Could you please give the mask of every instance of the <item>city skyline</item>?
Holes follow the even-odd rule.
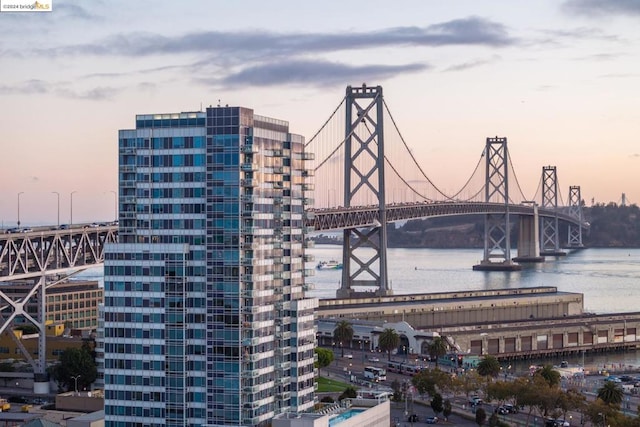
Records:
[[[74,222],[113,220],[117,175],[117,129],[133,127],[132,115],[148,112],[200,111],[212,103],[249,106],[269,116],[286,117],[295,130],[309,139],[338,104],[347,85],[383,85],[386,100],[404,136],[430,178],[444,189],[459,189],[474,166],[488,136],[500,135],[509,138],[509,150],[524,191],[533,194],[543,165],[556,165],[562,195],[570,185],[580,185],[586,204],[616,202],[626,193],[628,203],[640,203],[640,189],[637,185],[640,151],[632,138],[638,133],[638,102],[632,89],[640,74],[636,59],[640,46],[635,28],[640,17],[640,6],[631,1],[542,1],[535,4],[503,1],[456,2],[455,8],[432,1],[368,2],[366,6],[329,1],[303,5],[289,1],[229,3],[225,2],[133,3],[118,1],[85,4],[53,0],[52,13],[0,13],[3,66],[0,73],[4,181],[0,191],[0,220],[3,227],[15,226],[19,203],[22,224],[56,223],[58,198],[61,224],[70,221],[72,191]]]

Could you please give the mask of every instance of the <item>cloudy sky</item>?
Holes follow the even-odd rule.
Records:
[[[57,191],[60,195],[61,222],[68,222],[72,190],[74,221],[108,220],[114,217],[114,193],[117,187],[117,129],[133,128],[135,114],[193,111],[215,103],[252,107],[258,114],[289,120],[292,131],[310,137],[338,106],[347,85],[383,85],[386,103],[428,176],[441,188],[460,188],[477,162],[487,136],[506,136],[522,188],[534,193],[544,165],[557,166],[561,192],[566,195],[570,185],[580,185],[586,202],[620,202],[623,192],[632,203],[640,203],[640,16],[639,0],[439,1],[434,0],[353,2],[328,0],[307,2],[289,0],[251,1],[54,1],[52,13],[0,13],[0,141],[1,153],[0,218],[3,226],[15,226],[19,197],[22,223],[56,223]]]

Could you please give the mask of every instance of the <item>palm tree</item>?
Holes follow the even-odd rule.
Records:
[[[608,381],[598,390],[597,397],[603,401],[607,404],[613,406],[619,406],[623,399],[623,389],[619,385],[612,381]]]
[[[378,345],[381,350],[386,351],[388,355],[388,359],[390,362],[390,356],[392,350],[398,347],[400,340],[400,338],[396,331],[392,328],[387,328],[379,335]]]
[[[428,351],[431,358],[434,359],[435,357],[435,364],[438,368],[438,359],[446,354],[448,349],[448,345],[444,338],[437,335],[428,346]]]
[[[554,369],[552,365],[547,364],[540,370],[536,371],[535,375],[540,375],[547,382],[550,387],[554,388],[560,385],[561,380],[561,376],[559,372]]]
[[[477,370],[479,375],[487,377],[495,377],[499,374],[500,370],[500,365],[498,360],[494,356],[488,355],[481,360],[478,364]]]
[[[341,349],[341,356],[344,357],[344,344],[347,342],[351,342],[354,333],[352,325],[347,320],[341,320],[336,326],[334,330],[334,339],[336,343],[340,343]]]

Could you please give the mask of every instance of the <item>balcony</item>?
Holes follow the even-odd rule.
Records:
[[[291,367],[291,362],[289,361],[283,361],[285,362],[281,362],[278,364],[278,368],[282,370],[289,370]]]
[[[246,393],[249,393],[254,394],[259,392],[259,386],[255,385],[253,386],[247,386],[243,387],[243,391]]]
[[[258,169],[258,165],[253,163],[242,163],[240,169],[244,172],[256,172]]]
[[[311,283],[306,283],[302,285],[302,288],[304,292],[308,291],[315,290],[315,285]]]
[[[302,152],[301,154],[300,152],[300,159],[303,160],[315,160],[315,153],[306,152]]]
[[[259,152],[258,147],[253,144],[244,144],[241,148],[242,153],[247,154],[255,154]]]
[[[289,391],[284,391],[276,394],[276,397],[277,399],[286,400],[290,399],[291,395],[291,392]]]
[[[284,356],[286,355],[288,356],[291,352],[291,347],[289,346],[284,346],[276,349],[276,354],[280,356]]]
[[[259,339],[257,338],[246,338],[242,341],[242,345],[248,347],[250,346],[254,346],[258,345],[259,341]]]
[[[257,186],[258,182],[256,180],[252,179],[242,179],[240,182],[242,187],[253,187]]]

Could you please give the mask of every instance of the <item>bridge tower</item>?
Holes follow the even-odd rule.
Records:
[[[583,224],[582,206],[581,191],[580,186],[570,186],[569,191],[569,214],[577,218],[580,224]],[[569,223],[568,230],[568,247],[573,248],[584,248],[582,240],[582,228],[580,225],[576,226]]]
[[[549,218],[541,217],[541,223],[540,254],[544,256],[562,256],[567,254],[560,250],[559,233],[559,221],[557,213],[558,205],[558,195],[557,170],[555,166],[543,166],[542,171],[542,201],[541,206],[544,208],[550,208],[555,210],[556,214],[554,218]]]
[[[508,159],[507,138],[497,137],[487,138],[484,155],[486,162],[485,202],[503,203],[505,208],[504,213],[496,214],[486,214],[484,224],[484,257],[480,264],[472,266],[474,270],[519,270],[523,267],[511,260],[510,225],[508,185]],[[491,261],[495,258],[499,261]]]
[[[341,286],[337,293],[338,298],[356,297],[371,287],[375,287],[375,294],[382,296],[393,294],[388,284],[387,267],[387,232],[384,184],[384,174],[383,95],[382,86],[368,87],[364,84],[360,87],[346,87],[346,94],[344,188],[344,207],[363,205],[368,200],[372,200],[378,209],[379,223],[368,229],[360,229],[352,228],[343,230],[343,265]],[[366,287],[359,291],[353,287]]]

